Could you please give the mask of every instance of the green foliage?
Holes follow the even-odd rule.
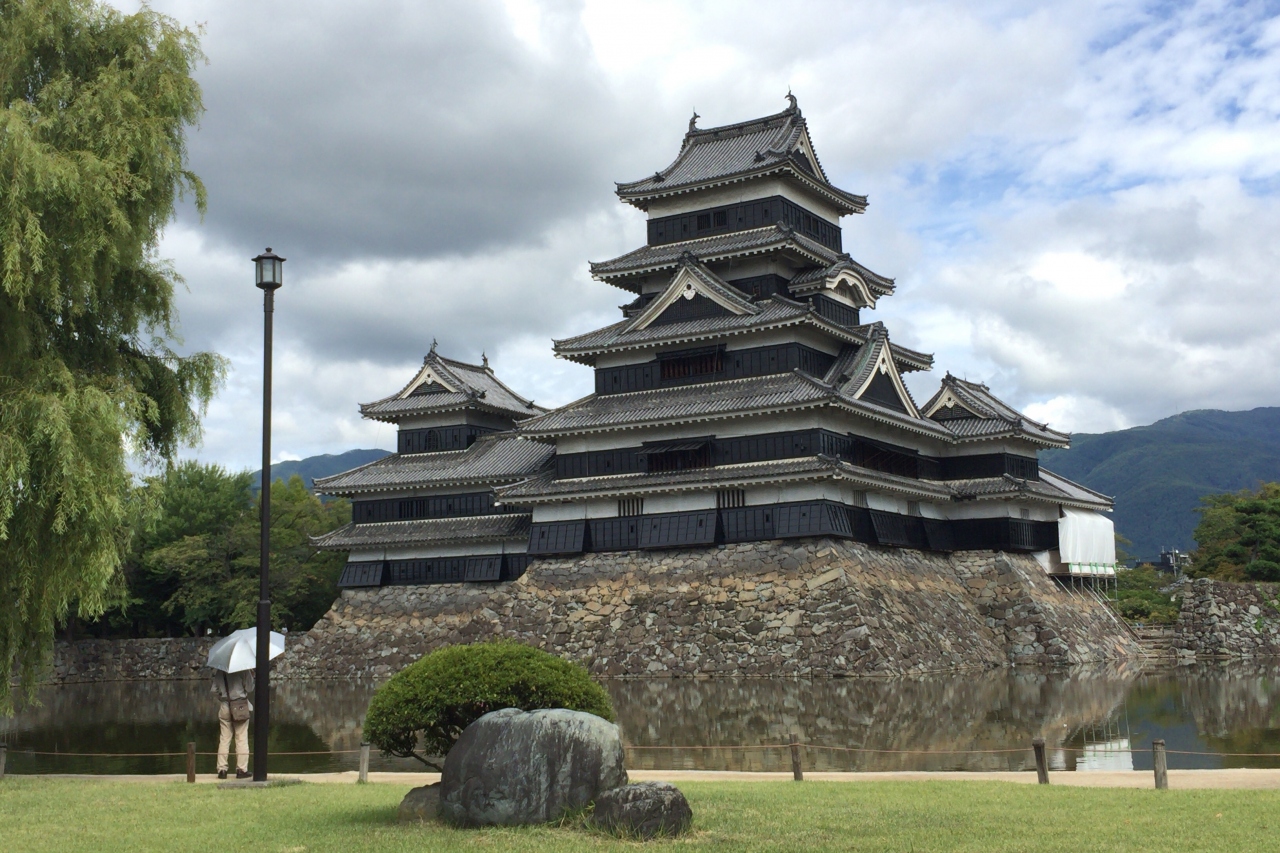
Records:
[[[564,708],[591,713],[611,721],[615,718],[609,696],[581,666],[538,649],[509,641],[441,648],[403,669],[377,691],[370,703],[364,727],[364,738],[387,754],[416,758],[437,769],[439,765],[418,752],[419,739],[427,757],[444,757],[467,726],[486,713],[504,708],[535,709]]]
[[[163,476],[149,479],[145,487],[160,510],[134,538],[135,548],[124,569],[129,598],[84,631],[101,636],[166,636],[203,633],[208,628],[218,633],[255,624],[260,560],[260,502],[251,487],[252,477],[248,472],[230,473],[220,466],[187,461],[169,468]],[[273,625],[306,631],[328,609],[337,593],[336,583],[344,562],[343,554],[316,550],[309,539],[350,522],[350,504],[345,501],[320,502],[295,474],[287,483],[276,479],[272,489],[270,580]]]
[[[1234,494],[1211,495],[1202,500],[1201,519],[1195,533],[1198,545],[1189,574],[1198,577],[1210,577],[1238,581],[1280,581],[1280,483],[1265,483],[1256,491],[1243,490]]]
[[[30,691],[51,648],[54,627],[72,611],[87,618],[103,611],[119,588],[118,573],[133,529],[147,510],[145,496],[135,492],[125,458],[131,450],[152,461],[170,459],[181,444],[199,438],[199,416],[225,373],[225,361],[209,352],[180,357],[174,350],[176,272],[156,255],[159,237],[179,195],[189,190],[202,210],[205,190],[186,166],[185,131],[202,113],[201,93],[190,72],[201,56],[195,34],[146,8],[130,16],[90,0],[5,0],[0,7],[0,341],[0,673],[17,669],[21,684]],[[0,714],[12,708],[9,678],[0,678]]]
[[[1179,606],[1170,593],[1166,590],[1172,579],[1148,566],[1132,569],[1120,569],[1117,573],[1117,605],[1122,616],[1130,621],[1169,624],[1176,622],[1179,612]]]

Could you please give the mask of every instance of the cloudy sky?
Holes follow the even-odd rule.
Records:
[[[208,62],[198,70],[208,112],[190,136],[191,162],[210,192],[207,216],[183,209],[162,244],[188,282],[179,302],[186,348],[216,350],[231,358],[232,374],[207,415],[205,442],[190,454],[235,467],[258,467],[262,308],[248,259],[269,244],[288,259],[276,307],[275,458],[394,445],[393,427],[361,421],[356,405],[389,394],[406,382],[435,338],[446,355],[477,361],[484,350],[502,379],[544,405],[568,402],[591,390],[590,370],[554,359],[549,341],[612,323],[627,294],[589,278],[586,262],[610,258],[644,243],[643,215],[615,200],[612,182],[636,179],[670,163],[694,108],[705,127],[776,112],[789,88],[798,96],[824,165],[838,186],[871,197],[867,214],[843,220],[845,247],[856,259],[898,281],[898,293],[864,316],[885,320],[895,341],[936,354],[937,370],[982,380],[1029,415],[1078,432],[1144,424],[1190,408],[1240,409],[1280,404],[1280,320],[1273,281],[1280,259],[1280,11],[1260,3],[778,2],[372,2],[154,1],[151,6],[203,31]],[[909,382],[920,399],[930,395],[940,376],[924,374]]]

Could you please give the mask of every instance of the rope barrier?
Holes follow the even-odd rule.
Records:
[[[888,749],[860,747],[845,747],[799,742],[798,746],[809,749],[841,752],[895,755],[976,755],[1025,753],[1031,751],[1032,747],[977,749],[966,750]],[[186,757],[187,752],[89,753],[31,750],[9,747],[10,755],[55,757],[98,758],[172,757]],[[741,750],[790,749],[791,743],[764,743],[746,745],[625,745],[624,750]],[[1222,752],[1166,749],[1167,754],[1215,757],[1252,757],[1280,759],[1280,753]],[[360,754],[359,748],[350,750],[269,752],[273,756],[331,756]],[[1087,750],[1077,747],[1049,747],[1051,751],[1083,753]],[[195,752],[196,756],[217,756],[218,752]]]
[[[60,757],[95,758],[168,757],[186,757],[188,752],[126,753],[82,753],[41,751],[17,749],[9,749],[11,755],[49,756]],[[358,754],[361,750],[354,750],[269,752],[273,756],[304,756],[315,755],[326,756],[352,754]],[[196,756],[217,756],[218,752],[195,752]]]

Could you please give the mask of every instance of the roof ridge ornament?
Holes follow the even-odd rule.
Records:
[[[428,355],[428,357],[437,355],[437,351],[438,341],[433,337],[432,343]]]
[[[789,87],[787,94],[785,96],[789,103],[788,110],[799,113],[798,103],[797,99]]]
[[[489,371],[490,367],[486,352],[482,351],[482,367]]]
[[[700,116],[696,111],[695,107],[693,113],[689,121],[688,128],[688,133],[693,133],[698,131],[696,123]]]

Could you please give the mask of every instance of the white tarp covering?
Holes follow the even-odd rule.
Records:
[[[1070,573],[1074,575],[1101,576],[1114,576],[1116,559],[1114,525],[1110,518],[1096,512],[1064,508],[1065,515],[1059,519],[1059,545],[1060,563],[1070,566]]]

